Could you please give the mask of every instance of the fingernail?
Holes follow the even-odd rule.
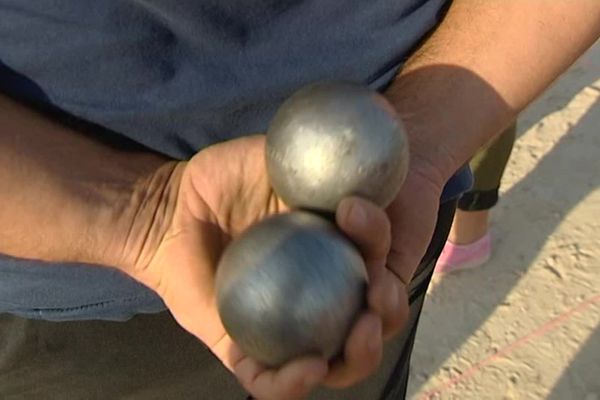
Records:
[[[352,206],[350,210],[350,216],[349,214],[350,221],[354,226],[361,227],[366,225],[367,216],[365,210],[363,206],[355,202]]]

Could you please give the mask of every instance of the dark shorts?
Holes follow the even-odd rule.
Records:
[[[0,315],[0,400],[37,399],[83,400],[100,399],[180,399],[245,400],[247,396],[235,379],[201,343],[181,329],[167,312],[159,314],[138,316],[126,322],[85,321],[73,322],[52,322],[24,319],[8,315]],[[386,345],[384,359],[378,372],[366,381],[348,390],[340,391],[318,390],[309,398],[316,400],[355,400],[404,399],[408,379],[409,361],[420,313],[436,260],[444,244],[450,228],[456,206],[456,202],[447,202],[441,206],[435,233],[428,250],[416,274],[410,289],[411,315],[409,324],[404,333]]]
[[[471,190],[463,195],[459,201],[458,208],[463,211],[479,211],[491,209],[498,201],[500,184],[516,138],[516,124],[513,124],[495,139],[478,151],[470,162],[470,167],[472,171],[474,180],[474,184]]]

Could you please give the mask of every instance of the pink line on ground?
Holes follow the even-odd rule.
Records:
[[[471,377],[485,367],[500,358],[506,356],[518,348],[526,344],[533,339],[544,335],[562,325],[570,319],[574,315],[587,309],[596,303],[600,302],[600,293],[582,302],[552,319],[525,335],[519,338],[468,368],[467,370],[450,379],[431,390],[424,393],[420,398],[423,400],[427,400],[431,399],[435,396],[447,391],[458,383]]]

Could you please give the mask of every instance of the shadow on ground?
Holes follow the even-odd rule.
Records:
[[[600,393],[600,353],[600,326],[598,326],[594,332],[582,346],[575,358],[564,372],[552,391],[548,398],[551,400],[560,400],[572,398],[583,399],[597,399]]]
[[[598,154],[600,147],[600,102],[596,102],[576,125],[572,126],[548,154],[543,157],[529,174],[505,193],[494,212],[494,225],[493,232],[496,239],[495,258],[486,266],[478,270],[447,276],[431,289],[418,332],[429,332],[418,336],[414,353],[409,396],[416,397],[427,379],[438,371],[446,360],[451,357],[490,316],[499,305],[505,303],[507,296],[517,284],[538,255],[549,237],[561,222],[563,217],[599,185],[600,158]],[[545,116],[562,108],[584,87],[590,84],[589,77],[576,66],[568,73],[574,74],[568,82],[559,82],[548,95],[542,98],[521,117],[519,128],[519,136]],[[585,345],[553,390],[553,398],[570,398],[564,389],[565,381],[581,378],[582,374],[592,374],[592,371],[581,371],[589,357],[600,360],[600,336],[598,329]],[[596,368],[595,375],[589,375],[585,382],[598,382],[594,378],[600,376],[600,371]],[[473,288],[483,285],[490,290],[477,290],[477,298],[473,297]],[[511,255],[503,259],[503,254]]]

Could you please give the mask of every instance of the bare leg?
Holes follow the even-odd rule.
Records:
[[[457,210],[448,240],[454,244],[465,245],[473,243],[482,238],[487,233],[489,226],[489,210],[477,211],[465,211]]]
[[[493,141],[480,150],[469,163],[474,175],[474,185],[471,191],[467,193],[459,200],[459,204],[448,239],[436,266],[435,273],[445,273],[464,269],[477,267],[484,264],[490,258],[492,249],[492,242],[489,234],[490,212],[498,200],[498,190],[502,176],[512,149],[516,133],[516,128],[514,124]]]

